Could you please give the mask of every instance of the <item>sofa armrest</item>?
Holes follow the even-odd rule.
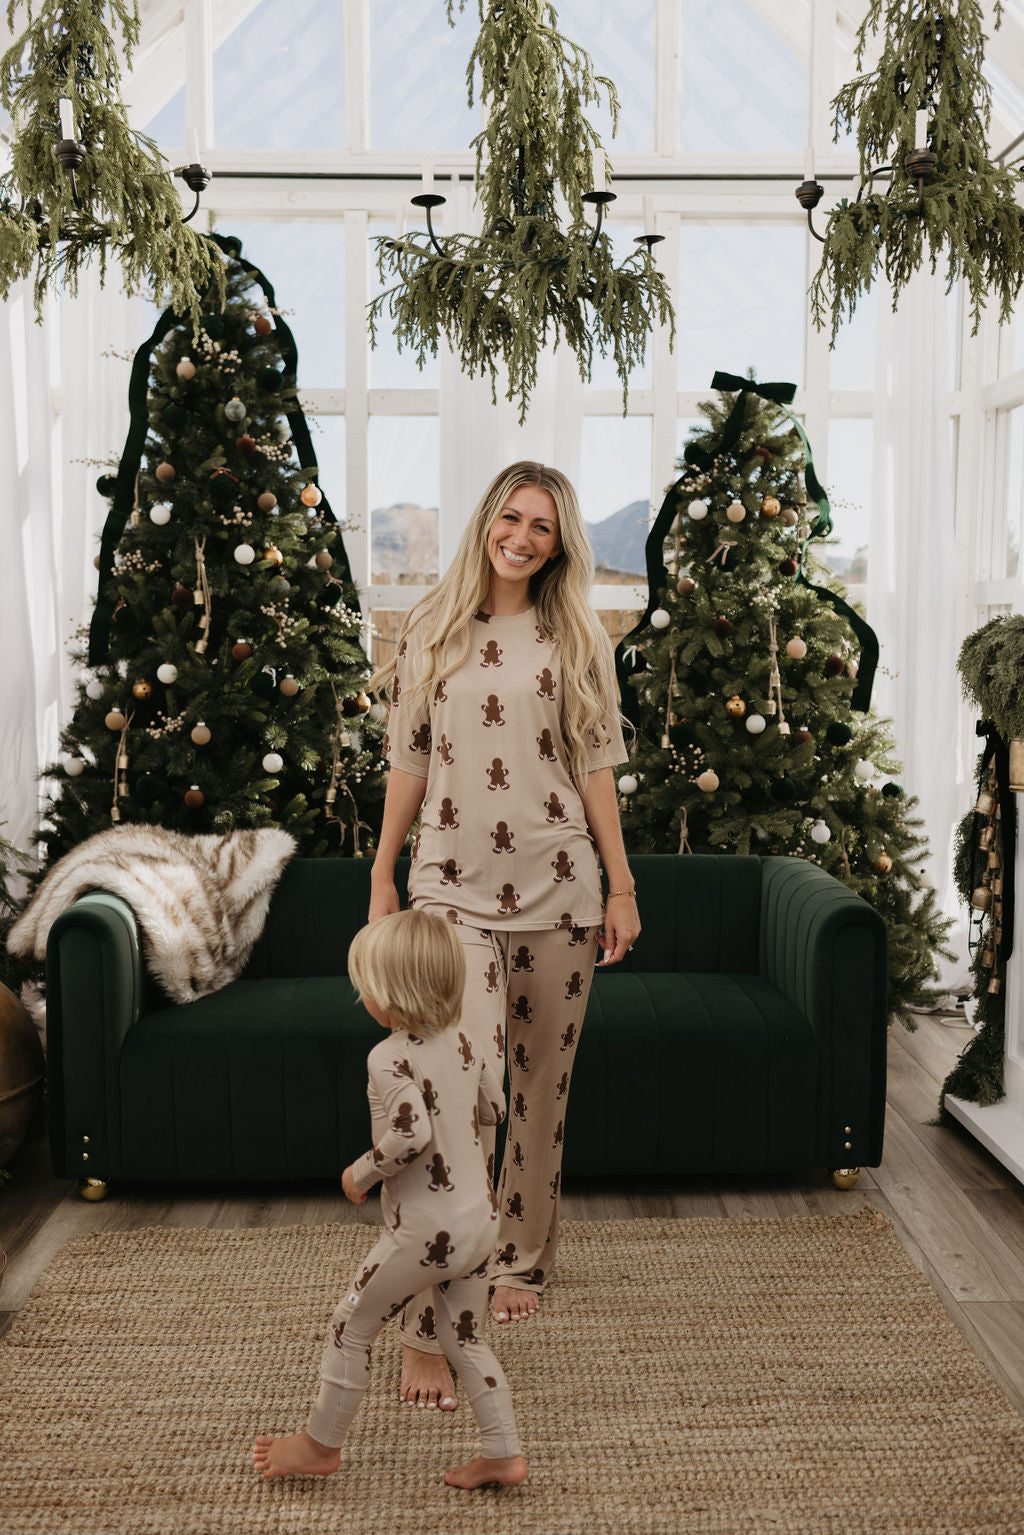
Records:
[[[142,1011],[146,979],[137,923],[133,910],[119,897],[97,890],[80,898],[54,922],[47,944],[47,1067],[50,1143],[54,1169],[59,1176],[107,1178],[120,1171],[121,1132],[118,1069],[123,1039]]]
[[[760,971],[807,1019],[819,1044],[819,1137],[830,1166],[876,1165],[881,1161],[885,1103],[887,1016],[887,936],[883,919],[866,901],[816,865],[800,858],[768,857],[763,860],[760,947]]]

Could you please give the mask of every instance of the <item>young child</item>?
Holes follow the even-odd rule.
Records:
[[[447,1484],[470,1489],[490,1483],[518,1484],[526,1478],[508,1384],[483,1336],[488,1302],[488,1270],[495,1244],[496,1200],[480,1146],[479,1125],[497,1123],[504,1117],[503,1090],[488,1062],[475,1053],[458,1025],[465,974],[463,949],[449,923],[436,915],[412,909],[381,917],[355,935],[348,956],[349,976],[369,1014],[390,1033],[367,1056],[374,1147],[342,1173],[343,1191],[352,1202],[364,1203],[368,1189],[382,1178],[381,1206],[386,1228],[332,1316],[322,1363],[320,1393],[304,1431],[285,1438],[257,1437],[253,1449],[254,1468],[263,1476],[330,1474],[339,1469],[340,1448],[367,1386],[372,1344],[378,1333],[427,1283],[435,1283],[442,1314],[420,1321],[440,1342],[451,1365],[458,1370],[483,1435],[483,1455],[445,1474]]]

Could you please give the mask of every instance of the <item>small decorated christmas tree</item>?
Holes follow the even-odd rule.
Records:
[[[376,739],[383,727],[362,686],[371,669],[358,639],[362,621],[338,522],[321,490],[306,422],[295,395],[297,351],[268,281],[241,256],[240,242],[215,237],[228,259],[226,308],[203,315],[198,337],[189,322],[167,311],[134,362],[131,387],[132,424],[116,475],[101,476],[98,489],[113,500],[101,546],[99,596],[91,627],[88,676],[83,678],[72,719],[61,737],[63,780],[51,802],[41,840],[47,864],[95,832],[132,820],[195,833],[277,825],[294,834],[306,854],[361,853],[383,797]]]
[[[650,609],[617,653],[624,708],[638,729],[631,761],[619,784],[626,842],[629,850],[788,854],[810,858],[847,883],[881,912],[889,931],[889,1009],[910,1024],[907,1009],[934,1001],[935,957],[948,927],[919,871],[926,849],[913,813],[915,802],[901,787],[889,725],[867,709],[878,646],[870,629],[834,586],[822,586],[809,540],[831,530],[828,502],[816,481],[800,427],[782,406],[794,389],[717,375],[718,398],[700,406],[709,424],[694,433],[648,543]],[[818,502],[809,523],[807,486]]]

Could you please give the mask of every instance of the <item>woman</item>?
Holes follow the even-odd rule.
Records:
[[[371,885],[370,921],[399,909],[393,868],[415,817],[422,810],[409,879],[410,905],[439,913],[453,923],[466,954],[467,976],[461,1023],[467,1052],[483,1052],[503,1077],[507,1044],[510,1088],[507,1142],[497,1197],[499,1240],[491,1271],[495,1320],[522,1320],[535,1312],[556,1256],[563,1128],[569,1081],[599,945],[604,967],[618,962],[641,930],[619,823],[613,768],[627,759],[615,699],[612,645],[589,604],[594,559],[572,486],[557,470],[522,461],[497,474],[476,508],[448,573],[409,611],[396,658],[374,675],[371,685],[392,698],[384,749],[391,768]],[[408,1302],[402,1318],[403,1368],[400,1395],[409,1405],[455,1409],[453,1378],[434,1334],[435,1296],[426,1291]],[[493,1173],[494,1127],[477,1126]],[[599,858],[609,884],[602,911]]]

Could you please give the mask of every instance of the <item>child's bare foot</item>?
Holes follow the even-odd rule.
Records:
[[[403,1360],[399,1398],[410,1405],[454,1411],[457,1406],[454,1383],[448,1363],[444,1355],[425,1353],[403,1343]]]
[[[265,1479],[277,1476],[306,1476],[327,1475],[337,1471],[340,1463],[340,1449],[323,1446],[304,1431],[291,1436],[279,1438],[258,1435],[253,1446],[254,1469]]]
[[[494,1292],[492,1307],[492,1315],[495,1321],[500,1322],[523,1319],[533,1314],[538,1310],[540,1298],[536,1292],[501,1285],[497,1285]]]
[[[448,1471],[444,1478],[446,1484],[469,1490],[490,1484],[517,1485],[525,1481],[527,1474],[527,1464],[522,1456],[503,1458],[488,1458],[480,1456],[468,1463]]]

